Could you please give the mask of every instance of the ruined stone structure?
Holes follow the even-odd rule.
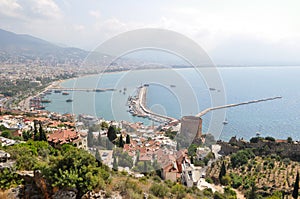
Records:
[[[192,139],[197,138],[201,138],[202,134],[202,120],[200,117],[190,116],[183,116],[181,120],[181,128],[180,133],[189,137],[189,138],[191,137]]]

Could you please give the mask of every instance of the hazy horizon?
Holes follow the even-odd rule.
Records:
[[[245,1],[231,0],[226,2],[217,0],[207,1],[198,1],[194,0],[186,1],[153,1],[149,2],[145,1],[101,1],[89,0],[83,4],[79,1],[63,0],[29,0],[25,2],[18,0],[1,0],[0,5],[0,28],[20,34],[28,34],[57,44],[80,48],[90,51],[106,40],[120,33],[141,28],[161,28],[176,31],[194,40],[205,50],[216,64],[251,65],[295,65],[300,64],[300,48],[299,44],[300,38],[300,14],[298,10],[300,2],[294,0],[286,2],[280,1]]]

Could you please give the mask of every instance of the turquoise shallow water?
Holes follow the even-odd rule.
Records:
[[[152,124],[149,120],[141,118],[132,117],[127,111],[129,107],[126,106],[127,98],[135,92],[137,87],[145,83],[150,83],[147,95],[147,106],[156,112],[163,113],[176,118],[179,118],[184,115],[193,115],[206,108],[211,106],[210,96],[210,92],[202,78],[192,69],[178,69],[172,70],[178,77],[170,74],[170,70],[149,70],[114,73],[84,77],[73,80],[68,80],[61,84],[65,87],[88,88],[116,88],[116,91],[98,92],[99,93],[92,92],[78,91],[70,92],[70,96],[64,96],[56,93],[46,96],[53,102],[46,105],[46,110],[63,113],[84,113],[98,116],[110,120],[142,121],[146,124]],[[224,85],[228,103],[236,103],[250,100],[276,96],[283,96],[281,100],[270,101],[261,103],[231,108],[226,110],[226,117],[229,123],[224,126],[220,139],[227,140],[234,135],[248,139],[254,136],[257,131],[261,132],[261,136],[271,136],[284,139],[290,136],[299,141],[300,119],[300,67],[249,67],[245,68],[237,67],[218,68]],[[207,114],[203,119],[204,132],[207,131],[208,125],[210,121],[211,114]],[[180,86],[184,84],[190,86],[197,103],[195,104],[190,90]],[[70,97],[74,100],[71,104],[64,101]],[[180,92],[184,97],[178,97]],[[159,83],[157,79],[164,81]]]

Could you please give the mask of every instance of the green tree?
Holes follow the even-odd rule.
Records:
[[[102,130],[107,129],[108,129],[108,123],[104,121],[102,122],[101,123],[101,128]]]
[[[275,138],[268,136],[264,138],[266,139],[264,140],[272,141],[270,142],[275,142]]]
[[[98,166],[101,166],[102,164],[102,159],[98,149],[97,148],[95,155],[96,160],[98,164]]]
[[[221,180],[221,184],[227,186],[231,184],[231,179],[229,175],[226,175],[222,177]]]
[[[292,193],[292,197],[295,199],[299,198],[298,197],[299,191],[299,172],[297,172],[296,179],[294,184],[294,188]]]
[[[119,147],[122,148],[124,147],[124,142],[122,134],[121,134],[119,138]]]
[[[7,168],[5,168],[0,170],[0,190],[5,190],[10,188],[21,184],[23,180],[20,178],[19,178],[17,173],[13,172]]]
[[[60,189],[75,188],[77,189],[77,198],[81,198],[84,193],[93,189],[98,188],[108,182],[109,177],[109,173],[102,168],[97,166],[96,158],[90,154],[86,151],[72,146],[68,146],[63,148],[61,152],[63,156],[59,158],[51,164],[49,170],[42,170],[47,179],[51,183],[53,187],[59,187]]]
[[[127,134],[126,139],[126,144],[130,144],[130,136],[131,135]]]
[[[223,160],[222,164],[219,175],[219,180],[221,183],[222,184],[223,184],[222,181],[223,176],[227,175],[226,174],[226,168],[225,163]]]
[[[246,150],[241,150],[234,154],[232,154],[230,158],[231,160],[232,167],[235,168],[235,167],[243,165],[247,163],[249,159],[253,158],[254,157],[255,157],[254,153],[249,149],[244,149]]]
[[[287,140],[288,143],[292,143],[293,141],[291,137],[288,137]]]
[[[95,154],[95,158],[98,160],[101,160],[101,157],[98,149],[97,149]]]
[[[26,141],[27,141],[32,138],[32,133],[29,131],[24,131],[22,132],[22,136],[25,142]]]
[[[258,196],[256,191],[257,189],[254,182],[252,182],[251,185],[251,189],[248,194],[247,197],[247,199],[257,199]]]
[[[11,140],[12,136],[12,135],[10,131],[8,130],[4,130],[3,132],[2,130],[1,136],[6,138],[10,138]]]
[[[108,138],[111,142],[114,142],[117,137],[116,131],[115,127],[111,126],[108,128],[107,136]]]
[[[184,186],[179,184],[175,184],[177,185],[172,186],[171,191],[171,193],[175,195],[177,199],[180,199],[185,197],[186,195],[186,190]]]
[[[197,148],[197,145],[193,144],[191,144],[188,149],[188,155],[191,156],[195,156]]]
[[[45,131],[43,129],[42,124],[43,123],[39,122],[39,141],[47,141],[47,137]]]
[[[140,156],[140,152],[138,151],[137,150],[137,155],[135,165],[136,167],[139,161]]]
[[[215,194],[214,195],[213,198],[216,199],[226,199],[225,196],[217,191],[213,193]]]
[[[39,137],[37,127],[37,120],[32,121],[34,122],[34,141],[38,141],[39,139]]]
[[[118,171],[118,165],[116,157],[114,155],[113,160],[113,169],[114,171]]]
[[[93,147],[94,145],[94,137],[92,132],[90,131],[88,131],[88,135],[87,139],[88,147]]]
[[[179,151],[180,149],[180,145],[178,141],[176,145],[176,150]]]
[[[236,192],[229,187],[225,187],[224,190],[224,194],[226,198],[227,199],[237,199],[237,195]]]

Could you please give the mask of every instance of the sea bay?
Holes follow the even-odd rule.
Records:
[[[61,86],[69,88],[115,88],[116,91],[97,92],[75,91],[70,91],[70,95],[65,96],[58,93],[53,93],[46,97],[52,101],[46,105],[46,109],[50,111],[62,113],[89,114],[109,120],[125,120],[133,122],[140,121],[149,126],[152,122],[147,119],[134,117],[128,112],[127,99],[135,93],[137,87],[145,83],[149,84],[147,95],[147,106],[155,112],[166,114],[172,117],[179,118],[185,115],[194,115],[202,110],[211,106],[210,92],[218,92],[209,90],[204,80],[191,68],[167,70],[161,69],[111,73],[82,77],[63,82]],[[277,96],[282,96],[282,99],[226,109],[226,118],[228,122],[223,129],[220,139],[227,140],[232,136],[248,139],[254,136],[259,131],[263,137],[268,136],[272,136],[279,139],[285,139],[290,136],[298,140],[300,139],[298,132],[300,128],[300,92],[298,92],[300,83],[300,67],[262,67],[220,67],[218,70],[223,81],[227,103],[237,103],[251,100]],[[206,132],[211,118],[211,113],[203,117],[203,131]],[[191,87],[192,91],[183,89],[182,84],[185,84]],[[189,95],[194,96],[197,102],[196,105]],[[72,103],[65,102],[70,98],[74,99]],[[186,97],[180,98],[180,92],[184,95],[186,91]],[[170,71],[179,76],[170,75]],[[157,81],[159,78],[162,82]]]

